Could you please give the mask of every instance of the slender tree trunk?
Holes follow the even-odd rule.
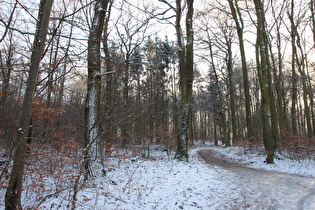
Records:
[[[214,141],[214,145],[217,146],[218,146],[218,142],[217,129],[216,123],[214,122],[213,125]],[[215,121],[215,117],[216,118],[214,115],[214,121]]]
[[[234,142],[237,138],[238,138],[237,133],[236,116],[235,101],[235,93],[233,79],[233,74],[232,47],[232,42],[231,37],[227,37],[227,35],[225,35],[226,42],[227,46],[227,63],[228,77],[229,85],[230,103],[232,127],[232,138]],[[231,146],[230,143],[230,141],[229,138],[226,146]]]
[[[291,117],[291,123],[293,136],[298,134],[297,123],[297,112],[296,108],[297,104],[297,95],[298,89],[297,84],[298,76],[296,72],[296,62],[295,64],[297,51],[296,46],[296,35],[295,31],[296,31],[295,27],[294,18],[294,0],[292,0],[291,3],[291,14],[290,12],[289,17],[291,24],[291,33],[292,53],[291,69],[292,73],[292,94]]]
[[[283,78],[283,55],[281,51],[282,50],[282,40],[281,27],[282,21],[281,16],[276,14],[277,10],[274,5],[275,1],[271,1],[271,5],[272,13],[275,23],[276,35],[276,40],[277,54],[278,58],[277,59],[271,54],[271,58],[273,59],[274,76],[275,80],[275,88],[277,100],[278,109],[279,123],[279,127],[280,131],[287,131],[289,127],[288,124],[287,115],[287,111],[285,98],[285,94]],[[284,11],[286,7],[286,3],[281,6],[280,12]],[[270,45],[268,50],[272,53],[272,49]]]
[[[296,32],[297,40],[297,45],[301,55],[301,59],[300,60],[296,54],[296,58],[298,65],[298,69],[300,74],[302,78],[303,96],[304,113],[306,121],[307,136],[310,138],[314,137],[313,136],[313,132],[311,116],[311,111],[309,105],[309,99],[311,95],[310,93],[311,93],[310,89],[311,89],[308,85],[309,83],[308,78],[309,78],[306,73],[306,69],[307,57],[306,57],[302,46],[302,42],[299,34],[297,30]]]
[[[140,73],[138,69],[137,72],[137,93],[136,100],[137,106],[138,108],[136,112],[137,112],[136,117],[135,124],[136,122],[135,129],[135,134],[136,138],[135,143],[139,145],[141,145],[142,141],[142,134],[141,136],[142,125],[141,121],[138,119],[141,119],[141,108],[140,110],[141,104],[141,90]]]
[[[306,65],[307,69],[307,75],[308,87],[310,103],[310,107],[311,121],[313,127],[312,128],[313,134],[311,135],[315,136],[315,121],[314,110],[315,106],[314,99],[313,87],[312,86],[310,74],[308,68],[309,65],[307,61]]]
[[[283,57],[281,51],[281,39],[280,28],[278,28],[277,31],[277,44],[278,64],[278,71],[277,80],[275,81],[275,85],[277,96],[278,107],[279,113],[279,125],[280,131],[284,131],[288,130],[288,123],[286,110],[287,110],[286,106],[285,97],[284,85],[283,78]]]
[[[31,117],[32,107],[38,76],[38,72],[39,66],[42,56],[44,50],[49,23],[50,13],[52,8],[53,0],[42,0],[40,3],[39,13],[36,31],[34,40],[32,53],[31,58],[31,65],[23,102],[22,107],[22,111],[21,116],[19,120],[16,141],[16,147],[12,171],[10,176],[9,185],[6,192],[5,199],[5,206],[7,210],[11,210],[22,209],[21,200],[22,184],[24,172],[24,168],[27,154],[26,153],[26,146],[29,126]]]
[[[243,78],[243,82],[245,97],[246,122],[247,130],[247,137],[250,139],[254,137],[255,136],[254,131],[252,120],[251,105],[250,89],[249,87],[248,70],[246,60],[245,48],[244,44],[243,31],[244,26],[243,21],[239,7],[237,1],[233,2],[233,0],[229,0],[229,3],[230,7],[236,26],[239,41],[239,45],[241,57],[242,67]]]
[[[315,0],[311,0],[310,2],[311,16],[312,31],[313,33],[313,41],[315,45]],[[314,49],[315,51],[315,48]]]
[[[100,46],[102,34],[104,23],[108,2],[108,0],[97,0],[95,4],[95,12],[89,36],[88,45],[88,76],[87,93],[85,105],[85,148],[84,152],[85,170],[85,181],[93,181],[94,178],[101,176],[103,172],[102,163],[102,156],[99,139],[99,114],[101,87],[101,73]]]
[[[112,110],[112,106],[113,82],[113,75],[108,73],[105,77],[105,105],[104,109],[105,115],[105,121],[104,125],[106,146],[106,151],[110,148],[112,143],[112,139],[114,135],[114,131],[113,127],[114,127],[111,122],[111,117],[110,117]],[[108,38],[109,34],[108,27],[109,22],[111,13],[112,1],[110,1],[108,7],[108,15],[106,15],[104,26],[103,43],[104,52],[105,56],[105,62],[106,72],[111,72],[112,70],[112,61],[109,49],[108,42]]]
[[[311,19],[312,31],[314,46],[315,44],[315,1],[313,0],[311,0],[310,3],[311,15]],[[310,96],[311,110],[312,116],[313,132],[314,137],[315,135],[315,123],[314,108],[315,102],[314,104],[313,89],[311,84],[309,84],[310,90]],[[309,75],[308,73],[308,77],[310,77]],[[314,49],[315,51],[315,48]]]
[[[52,96],[54,89],[54,74],[56,70],[58,67],[57,60],[58,56],[60,39],[60,34],[61,33],[59,30],[59,35],[57,36],[56,37],[56,47],[52,41],[51,46],[50,57],[48,74],[47,89],[47,93],[46,104],[49,108],[51,106],[52,100]]]
[[[2,53],[0,50],[0,67],[3,80],[2,83],[0,99],[0,108],[6,106],[6,103],[8,95],[10,91],[10,83],[11,75],[13,70],[12,59],[13,59],[14,47],[13,33],[12,30],[7,30],[10,31],[5,33],[9,33],[9,44],[7,52],[5,53],[6,57],[5,61],[2,60]],[[13,10],[12,14],[14,12]]]
[[[178,123],[178,108],[177,99],[176,82],[176,75],[175,68],[173,68],[172,75],[172,108],[173,114],[172,118],[173,126],[173,135],[176,135]]]
[[[70,33],[68,38],[68,42],[65,51],[64,59],[64,63],[62,73],[59,84],[59,90],[57,99],[57,103],[58,107],[61,107],[62,105],[62,101],[64,94],[64,90],[66,78],[68,63],[69,54],[69,50],[71,45],[73,33],[73,29],[74,25],[72,24],[71,23],[70,29]],[[71,19],[71,22],[73,22],[75,16],[73,15]],[[74,5],[73,11],[77,10],[76,9],[76,6]],[[58,120],[57,126],[59,127],[59,122]]]
[[[280,137],[279,136],[279,129],[276,105],[276,100],[274,94],[273,86],[272,70],[276,71],[272,67],[270,61],[270,59],[267,59],[268,73],[268,88],[269,98],[270,104],[269,102],[270,110],[271,130],[272,146],[272,150],[275,155],[276,153]],[[268,40],[268,36],[266,35],[265,37],[267,45],[267,47],[271,49],[270,43],[272,43]],[[267,54],[268,58],[273,56],[269,56],[268,50],[267,49]]]
[[[217,99],[218,97],[219,103],[219,107],[214,110],[214,122],[215,140],[215,145],[217,145],[218,141],[217,136],[218,138],[217,131],[219,130],[221,135],[220,137],[223,143],[226,144],[227,142],[228,130],[227,132],[226,120],[224,102],[224,97],[221,90],[220,89],[219,80],[214,60],[214,55],[212,46],[212,42],[210,41],[208,44],[210,56],[212,71],[213,69],[213,78],[215,82],[215,87],[214,94]],[[218,130],[216,127],[216,124],[220,125]],[[208,39],[211,40],[210,38]]]
[[[127,52],[127,54],[125,60],[125,68],[123,78],[122,80],[123,84],[122,90],[123,100],[123,107],[122,105],[123,111],[123,118],[121,128],[122,145],[123,147],[127,147],[127,145],[130,141],[131,137],[131,125],[129,115],[130,117],[131,113],[129,113],[129,89],[130,69],[130,52]]]

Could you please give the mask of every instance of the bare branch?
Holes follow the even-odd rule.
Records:
[[[10,27],[13,17],[15,10],[17,6],[18,1],[16,1],[13,8],[7,24],[4,24],[6,27],[5,31],[1,39],[0,38],[0,43],[3,41]],[[1,20],[1,22],[5,23],[4,22],[4,21]]]
[[[176,12],[176,8],[170,4],[170,3],[165,0],[158,0],[161,2],[167,5],[173,10],[175,11],[173,12]]]

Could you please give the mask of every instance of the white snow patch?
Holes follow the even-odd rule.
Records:
[[[165,152],[157,151],[150,153],[155,159],[144,159],[139,157],[130,159],[111,158],[106,163],[108,171],[106,179],[100,181],[100,186],[96,188],[81,189],[78,194],[77,209],[84,210],[95,209],[99,210],[104,209],[110,210],[133,209],[211,209],[270,209],[271,204],[265,204],[260,191],[253,195],[252,189],[242,188],[246,184],[238,177],[226,170],[217,166],[207,164],[197,156],[197,152],[201,147],[190,150],[190,163],[174,161],[172,156],[168,157]],[[232,158],[235,162],[239,162],[251,167],[291,173],[295,173],[303,175],[315,175],[310,171],[314,171],[315,165],[314,161],[299,162],[295,162],[291,160],[276,160],[275,165],[270,165],[262,164],[266,156],[252,153],[245,154],[243,148],[239,147],[224,148],[214,147],[210,147]],[[40,205],[40,209],[70,209],[72,189],[67,187],[63,192],[48,199]],[[24,207],[38,205],[39,201],[35,199],[33,194],[27,196],[24,192],[23,197],[23,202]],[[0,193],[0,197],[4,198],[5,190],[1,188]],[[4,208],[4,199],[0,200],[0,209]],[[47,183],[53,181],[47,178]],[[307,202],[312,202],[309,197]],[[204,149],[209,146],[203,146]]]
[[[215,149],[219,152],[225,155],[231,159],[235,162],[240,163],[249,167],[259,169],[271,171],[275,171],[284,173],[295,174],[304,176],[315,177],[315,160],[306,159],[304,160],[294,160],[286,158],[282,159],[275,159],[273,164],[265,164],[266,155],[262,154],[262,153],[250,151],[243,147],[227,147],[229,148],[216,147]],[[260,149],[263,150],[263,148]]]

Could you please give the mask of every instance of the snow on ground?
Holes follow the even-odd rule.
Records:
[[[209,147],[204,145],[196,147],[190,151],[190,163],[180,162],[172,159],[173,155],[167,156],[165,152],[159,151],[151,151],[151,159],[138,158],[121,159],[115,158],[109,159],[106,163],[108,169],[106,180],[100,181],[96,188],[82,189],[78,193],[77,209],[83,210],[98,209],[116,210],[143,209],[165,209],[169,210],[176,209],[207,209],[211,210],[220,209],[269,209],[260,203],[250,203],[251,194],[239,188],[241,180],[240,180],[227,171],[217,166],[207,164],[197,156],[197,151],[201,148],[205,148]],[[309,160],[305,162],[301,161],[296,163],[290,160],[279,160],[273,165],[266,165],[262,163],[265,157],[261,155],[250,153],[245,154],[243,148],[231,147],[233,148],[224,148],[210,146],[216,150],[230,157],[236,162],[240,162],[248,166],[284,172],[295,173],[306,175],[314,175],[315,162]],[[65,190],[51,197],[49,197],[38,207],[41,209],[70,209],[71,195],[71,189],[67,188]],[[24,194],[23,199],[23,206],[37,206],[39,202]],[[0,198],[4,198],[5,189],[0,190]],[[0,200],[0,208],[4,208],[3,199]]]
[[[293,160],[286,158],[281,157],[280,159],[275,159],[274,164],[265,164],[264,161],[266,159],[266,155],[263,154],[263,148],[258,148],[250,150],[244,147],[229,147],[227,148],[219,147],[214,148],[219,152],[223,154],[233,160],[234,162],[239,163],[248,167],[265,170],[271,171],[275,171],[284,173],[295,174],[304,176],[315,177],[315,160],[308,159],[297,161],[299,160]]]
[[[222,170],[215,166],[210,166],[199,160],[196,156],[195,149],[191,153],[191,160],[189,163],[183,162],[179,162],[168,157],[160,152],[155,153],[156,160],[148,160],[140,158],[126,159],[115,159],[111,160],[111,170],[107,175],[107,180],[99,185],[98,189],[87,189],[79,191],[77,209],[116,209],[114,210],[123,209],[227,209],[232,206],[237,209],[245,204],[239,197],[239,193],[234,180]],[[67,209],[67,207],[58,204],[64,201],[53,198],[41,206],[50,209],[53,205],[54,209]],[[226,196],[228,192],[229,196]]]

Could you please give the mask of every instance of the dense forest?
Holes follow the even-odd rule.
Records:
[[[175,151],[175,159],[189,161],[188,150],[196,142],[210,141],[217,145],[265,146],[266,163],[273,163],[279,154],[293,157],[314,153],[315,147],[314,79],[315,67],[315,0],[251,0],[168,0],[146,1],[110,0],[42,0],[38,1],[20,0],[0,0],[0,154],[4,157],[1,161],[0,182],[7,187],[5,199],[7,209],[21,209],[21,193],[25,164],[32,158],[49,161],[57,156],[67,162],[66,156],[77,164],[77,175],[74,179],[74,200],[81,181],[87,185],[99,176],[105,175],[104,157],[113,155],[115,150],[130,151],[134,154],[145,156],[152,145],[159,145],[167,152]]]

